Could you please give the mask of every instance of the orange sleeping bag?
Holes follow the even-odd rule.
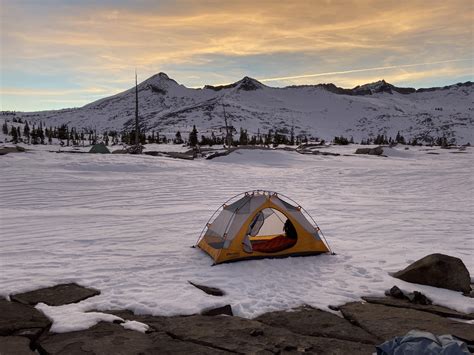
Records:
[[[273,253],[281,251],[289,248],[296,244],[296,239],[292,239],[285,236],[278,236],[268,240],[255,243],[252,243],[252,250],[264,253]]]

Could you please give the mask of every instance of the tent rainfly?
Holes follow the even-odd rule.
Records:
[[[99,143],[92,146],[92,147],[89,151],[89,153],[94,153],[109,154],[110,152],[108,148],[103,143]]]
[[[234,196],[215,211],[202,231],[197,243],[197,246],[209,254],[216,264],[227,262],[252,259],[310,255],[325,253],[331,251],[320,229],[308,213],[294,201],[283,195],[271,191],[255,190]],[[308,216],[312,223],[304,216],[303,212]]]

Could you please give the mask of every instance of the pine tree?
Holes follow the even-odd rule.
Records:
[[[189,144],[191,147],[195,147],[198,143],[198,132],[194,124],[193,127],[193,128],[189,135]]]
[[[183,141],[180,131],[177,131],[175,135],[175,138],[174,143],[177,144],[182,144],[183,142]]]
[[[242,128],[240,128],[240,132],[239,143],[241,145],[247,145],[248,143],[248,138],[247,131]]]
[[[6,120],[2,126],[2,131],[4,135],[8,135],[8,126],[6,122]]]
[[[13,126],[12,126],[10,134],[12,137],[12,142],[16,144],[17,143],[18,143],[17,129]]]

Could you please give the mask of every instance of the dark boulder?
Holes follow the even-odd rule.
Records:
[[[71,303],[76,303],[93,296],[101,294],[99,290],[83,287],[73,283],[70,284],[65,284],[57,285],[52,287],[44,288],[24,293],[16,294],[10,296],[11,300],[24,304],[35,305],[39,303],[44,303],[51,306],[58,306]]]
[[[470,277],[469,272],[461,259],[443,254],[431,254],[413,263],[404,269],[393,274],[392,276],[408,282],[426,285],[468,293],[471,291],[470,284]]]

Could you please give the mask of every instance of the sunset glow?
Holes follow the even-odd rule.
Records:
[[[1,4],[1,109],[26,111],[81,106],[97,99],[117,93],[133,85],[135,67],[141,81],[158,72],[165,72],[181,84],[191,87],[234,82],[246,75],[259,79],[267,85],[276,86],[330,82],[343,87],[351,87],[384,78],[395,85],[417,87],[440,86],[473,79],[473,1],[290,1],[138,1],[102,1],[98,6],[95,1],[23,0],[3,0]]]

